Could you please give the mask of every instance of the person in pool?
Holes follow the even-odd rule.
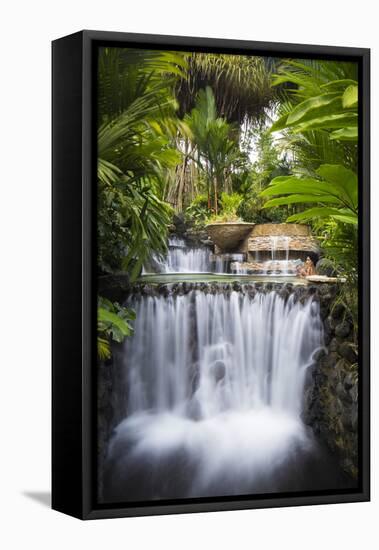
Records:
[[[305,277],[313,275],[317,274],[316,273],[315,267],[313,262],[309,256],[308,256],[305,261],[304,265],[300,266],[297,267],[297,275],[301,277]]]

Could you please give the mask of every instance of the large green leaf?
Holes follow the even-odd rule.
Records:
[[[358,137],[358,127],[356,126],[354,127],[342,128],[334,131],[329,134],[329,136],[330,140],[349,141],[357,141]]]
[[[131,335],[133,330],[130,324],[126,320],[122,318],[116,313],[114,313],[104,308],[100,307],[98,309],[98,321],[105,324],[106,328],[112,331],[112,336],[114,340],[118,342],[122,342],[125,337]]]
[[[270,129],[270,132],[274,132],[282,130],[286,128],[288,124],[287,123],[288,113],[283,114],[278,120],[273,123]]]
[[[351,206],[355,210],[358,206],[358,184],[357,175],[353,171],[348,169],[341,165],[336,165],[324,164],[319,167],[316,172],[325,180],[339,186],[344,189],[350,200]]]
[[[264,197],[285,194],[289,195],[301,193],[316,196],[314,197],[328,195],[335,198],[335,202],[347,205],[351,202],[349,194],[338,184],[334,184],[326,181],[322,181],[315,178],[300,178],[293,176],[286,176],[273,179],[269,186],[260,195]]]
[[[343,79],[339,80],[334,80],[321,85],[321,88],[329,91],[332,90],[338,90],[342,92],[347,88],[345,87],[352,85],[356,85],[356,81],[352,79]]]
[[[342,99],[342,104],[344,108],[352,108],[357,106],[358,104],[358,86],[355,84],[347,87],[343,94]]]
[[[292,194],[288,196],[275,198],[268,201],[264,204],[264,208],[270,208],[270,207],[287,205],[299,203],[336,203],[336,198],[330,195],[304,194]]]
[[[288,116],[287,121],[287,126],[292,126],[300,122],[304,122],[308,120],[331,114],[335,114],[337,109],[341,110],[341,97],[339,92],[331,92],[310,98],[302,102],[293,109]]]
[[[344,112],[342,113],[332,114],[319,117],[319,118],[312,119],[307,122],[298,125],[292,130],[297,133],[310,131],[310,130],[334,128],[338,128],[345,127],[354,126],[358,124],[358,116],[356,113]]]
[[[291,216],[286,220],[289,222],[300,222],[312,220],[319,218],[327,218],[331,217],[345,223],[356,225],[358,224],[358,217],[349,211],[336,208],[322,207],[312,208],[300,213],[295,214]]]

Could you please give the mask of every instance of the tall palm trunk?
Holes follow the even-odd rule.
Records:
[[[188,153],[189,143],[186,137],[184,147],[184,156],[182,164],[180,171],[178,186],[177,203],[177,211],[180,212],[183,210],[183,197],[186,180],[186,171],[188,160]]]
[[[216,216],[218,213],[218,188],[217,177],[215,174],[213,178],[214,186],[214,209]]]

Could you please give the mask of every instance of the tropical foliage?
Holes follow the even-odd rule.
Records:
[[[357,180],[358,108],[359,97],[356,64],[330,61],[277,60],[255,56],[177,52],[106,47],[100,49],[98,63],[98,264],[101,274],[127,273],[130,281],[135,281],[150,258],[161,258],[167,251],[168,232],[174,213],[183,212],[192,223],[203,225],[209,222],[240,220],[258,223],[287,221],[309,223],[323,244],[324,252],[338,271],[356,279],[357,258],[358,184]],[[101,298],[98,311],[99,357],[109,358],[111,342],[121,340],[131,334],[133,315],[128,309]]]
[[[243,195],[236,193],[229,194],[222,192],[220,200],[220,213],[216,215],[211,216],[209,219],[210,222],[223,222],[242,221],[237,214],[237,212],[243,200]]]
[[[273,179],[268,187],[260,195],[266,197],[281,195],[281,197],[272,199],[265,203],[265,208],[294,204],[304,204],[311,203],[317,205],[313,207],[289,216],[287,222],[307,222],[317,219],[332,218],[338,221],[355,225],[358,225],[358,200],[357,177],[355,173],[341,165],[331,165],[323,164],[315,171],[318,178],[289,176],[282,176]]]
[[[228,123],[224,118],[218,117],[215,98],[211,88],[207,87],[198,93],[195,107],[184,119],[190,130],[199,154],[196,160],[199,168],[204,174],[207,186],[208,202],[208,207],[211,208],[211,198],[213,198],[213,208],[216,215],[218,214],[218,195],[224,188],[234,166],[240,161],[242,154],[238,146],[238,134],[236,126]]]
[[[103,48],[100,53],[99,64],[99,117],[98,140],[98,237],[99,267],[107,273],[121,268],[130,271],[132,279],[138,276],[144,261],[152,253],[165,253],[167,229],[170,220],[171,208],[162,200],[166,172],[180,161],[180,152],[171,145],[170,136],[174,135],[180,125],[175,113],[176,103],[172,92],[175,76],[182,75],[186,65],[183,56],[171,52],[130,50],[114,48]]]
[[[266,110],[272,106],[275,98],[275,91],[271,85],[271,72],[273,60],[256,56],[249,56],[222,54],[190,53],[187,58],[188,68],[185,78],[179,79],[176,85],[176,93],[180,106],[180,111],[183,116],[189,112],[195,107],[196,96],[200,90],[210,87],[215,95],[215,103],[218,114],[229,122],[240,125],[247,120],[251,122],[258,120],[264,120]]]
[[[133,329],[129,322],[135,319],[135,315],[133,310],[122,307],[116,302],[112,302],[102,297],[98,297],[98,314],[97,318],[98,326],[98,337],[97,341],[98,349],[98,355],[101,360],[109,359],[111,355],[110,346],[110,341],[112,340],[119,343],[123,341],[126,336],[130,336],[133,332]]]
[[[358,84],[355,64],[323,61],[292,61],[285,62],[274,78],[274,85],[285,86],[278,109],[279,117],[271,128],[271,132],[280,132],[281,146],[293,152],[292,175],[273,178],[268,187],[261,192],[261,197],[270,199],[265,203],[265,209],[292,205],[297,210],[286,218],[288,222],[307,222],[312,224],[323,245],[325,255],[332,261],[337,271],[345,276],[350,283],[343,291],[350,296],[348,301],[356,302],[358,231],[358,189],[357,166],[358,132]],[[357,316],[357,308],[353,307],[353,315]]]

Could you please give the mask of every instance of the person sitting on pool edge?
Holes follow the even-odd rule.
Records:
[[[317,274],[316,273],[315,267],[313,262],[309,256],[308,256],[303,266],[298,266],[297,271],[297,276],[304,277],[305,277]]]

